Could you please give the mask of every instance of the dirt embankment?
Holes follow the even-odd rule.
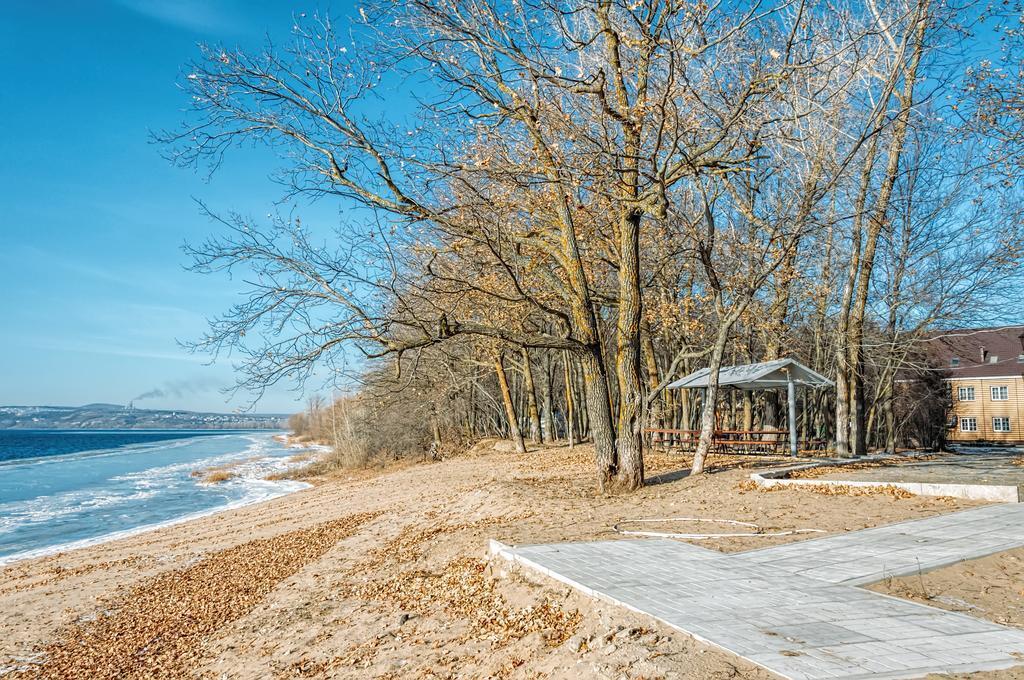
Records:
[[[712,474],[690,478],[687,458],[655,453],[649,463],[650,485],[635,494],[601,497],[593,489],[592,448],[543,448],[521,456],[483,446],[455,459],[380,472],[333,473],[314,487],[280,499],[78,551],[14,565],[0,573],[0,667],[16,668],[17,677],[401,678],[732,678],[769,678],[766,672],[633,613],[580,596],[567,588],[487,559],[487,538],[516,543],[619,538],[610,527],[627,519],[689,516],[747,521],[770,531],[815,528],[833,533],[969,507],[972,502],[888,496],[827,496],[800,489],[768,493],[742,488],[749,469],[765,459],[733,458],[716,460]],[[821,534],[722,539],[701,544],[724,550],[748,549]]]

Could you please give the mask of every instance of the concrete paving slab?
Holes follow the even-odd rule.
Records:
[[[890,576],[906,575],[992,554],[1024,545],[1024,504],[1001,504],[982,507],[939,516],[813,539],[743,553],[745,561],[836,583],[863,584],[877,581]]]
[[[727,554],[667,539],[624,540],[514,547],[495,545],[498,554],[597,597],[649,615],[694,637],[748,659],[785,678],[913,678],[932,672],[989,670],[1024,663],[1024,632],[958,613],[944,611],[854,587],[890,575],[910,573],[1024,544],[1024,505],[1001,505],[747,552]]]

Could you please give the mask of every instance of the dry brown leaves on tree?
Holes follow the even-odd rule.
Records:
[[[361,513],[266,539],[255,540],[215,553],[188,567],[162,574],[136,587],[111,611],[103,613],[93,620],[74,624],[58,634],[57,641],[41,650],[43,657],[41,666],[14,673],[9,677],[25,677],[97,680],[107,678],[179,678],[204,655],[202,641],[223,626],[244,616],[260,603],[279,583],[322,556],[340,540],[349,536],[380,513]]]

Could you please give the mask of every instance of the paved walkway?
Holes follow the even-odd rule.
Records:
[[[745,559],[774,569],[836,583],[857,585],[875,582],[887,577],[911,574],[1017,547],[1024,546],[1024,504],[996,504],[969,510],[783,545],[742,553]]]
[[[899,465],[874,468],[839,470],[818,479],[837,480],[988,485],[1024,485],[1024,466],[1014,464],[1015,460],[1024,456],[1024,447],[1006,448],[964,447],[957,452],[915,461],[911,459]]]
[[[913,678],[932,672],[959,672],[1003,668],[1024,662],[1024,631],[851,587],[892,575],[902,575],[1024,545],[1024,505],[999,505],[742,553],[726,554],[671,540],[626,540],[502,548],[500,554],[591,594],[652,616],[699,639],[746,658],[782,676],[795,679],[828,678]]]

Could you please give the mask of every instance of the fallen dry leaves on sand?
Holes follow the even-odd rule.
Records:
[[[737,485],[737,489],[744,491],[775,492],[784,491],[802,491],[833,496],[870,496],[887,495],[897,499],[905,499],[912,498],[916,495],[902,488],[891,485],[863,486],[854,486],[846,484],[812,484],[763,486],[750,479],[741,481]]]
[[[466,634],[451,639],[454,644],[473,640],[489,644],[494,649],[517,641],[533,633],[539,634],[548,649],[564,644],[576,631],[583,616],[578,612],[566,610],[550,596],[531,606],[517,607],[510,604],[499,592],[497,583],[488,573],[488,564],[482,560],[464,557],[451,560],[437,571],[423,570],[405,571],[394,577],[376,580],[353,587],[350,596],[388,604],[403,611],[402,619],[418,616],[436,616],[443,613],[448,620],[468,623]],[[290,667],[292,677],[332,676],[342,669],[363,669],[370,665],[382,644],[394,642],[389,636],[382,635],[350,647],[344,654],[326,659],[306,658]],[[440,667],[436,676],[432,669],[417,669],[415,677],[452,677]],[[439,665],[456,665],[459,660],[457,656],[451,655]],[[414,626],[406,634],[414,644],[417,634]]]
[[[41,574],[30,575],[25,564],[12,566],[0,572],[0,578],[9,578],[15,583],[11,586],[0,589],[0,595],[32,589],[47,585],[54,585],[66,579],[87,574],[97,570],[126,569],[152,563],[154,559],[135,556],[115,560],[94,562],[68,568],[58,564],[48,569]],[[45,559],[54,560],[62,558],[64,554],[60,553]]]
[[[505,646],[535,633],[541,636],[547,648],[559,646],[575,633],[582,618],[581,613],[567,610],[549,596],[524,606],[515,606],[501,594],[498,584],[488,572],[488,564],[485,560],[463,556],[447,560],[434,569],[424,567],[424,554],[441,536],[464,532],[473,532],[526,519],[533,513],[521,513],[487,517],[470,522],[452,523],[437,520],[437,514],[428,513],[424,516],[434,524],[407,526],[395,537],[376,549],[346,573],[341,590],[346,596],[367,602],[378,602],[403,613],[402,618],[436,616],[443,613],[448,620],[467,624],[464,632],[451,639],[455,644],[471,640],[487,644],[494,648]],[[331,674],[343,669],[367,668],[376,654],[382,640],[378,638],[354,645],[343,654],[329,658],[306,658],[290,667],[292,675],[302,677]]]
[[[188,567],[162,574],[132,590],[116,607],[92,620],[75,624],[61,632],[55,642],[42,649],[41,665],[11,673],[12,678],[110,679],[119,678],[181,678],[203,655],[202,640],[231,621],[237,620],[254,608],[279,583],[322,556],[340,540],[349,536],[380,513],[361,513],[266,539],[254,540],[213,554]]]
[[[427,519],[435,520],[434,524],[425,527],[414,525],[407,526],[395,537],[380,547],[370,552],[367,558],[351,571],[350,576],[358,573],[365,574],[379,571],[382,565],[410,563],[422,557],[424,545],[441,536],[467,531],[476,531],[496,526],[505,525],[532,518],[534,513],[528,512],[487,517],[470,522],[452,523],[437,521],[438,515],[435,511],[424,514]]]
[[[541,633],[549,647],[561,644],[573,634],[581,617],[578,613],[564,611],[559,604],[548,598],[536,605],[520,608],[510,606],[497,590],[495,582],[486,575],[487,563],[482,560],[470,558],[459,558],[449,562],[437,572],[422,570],[404,572],[398,578],[378,581],[358,587],[355,592],[362,598],[391,602],[404,610],[421,614],[431,614],[439,607],[448,614],[470,623],[470,638],[485,641],[498,645],[520,639],[533,632]]]
[[[792,471],[788,476],[795,479],[805,479],[816,478],[832,474],[841,474],[848,471],[863,470],[890,467],[897,467],[902,465],[935,460],[940,457],[936,455],[919,455],[917,456],[899,456],[881,460],[860,462],[843,465],[828,465]]]

